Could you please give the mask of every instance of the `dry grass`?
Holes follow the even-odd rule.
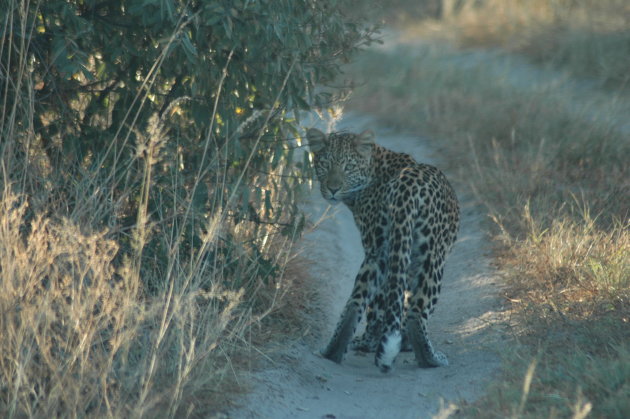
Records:
[[[26,222],[26,200],[5,187],[2,200],[0,263],[2,267],[3,292],[0,298],[2,314],[0,341],[3,356],[0,365],[3,377],[1,412],[6,417],[23,416],[96,416],[127,417],[154,416],[158,411],[168,416],[186,412],[201,390],[216,391],[229,363],[225,349],[243,327],[234,327],[239,320],[235,313],[243,294],[223,289],[219,283],[207,291],[194,286],[184,290],[169,289],[167,293],[153,297],[143,296],[142,283],[129,260],[117,267],[114,261],[119,246],[104,232],[85,233],[76,223],[66,219],[56,222],[39,214]]]
[[[503,376],[481,401],[464,409],[465,416],[504,417],[628,417],[630,393],[630,331],[630,212],[630,169],[625,158],[630,154],[630,135],[621,127],[628,104],[608,96],[607,90],[575,89],[572,79],[536,77],[531,79],[519,60],[485,51],[462,51],[442,41],[408,43],[397,48],[371,51],[349,70],[360,85],[350,107],[374,114],[388,124],[432,137],[449,158],[445,164],[485,202],[492,222],[487,226],[497,245],[497,260],[508,285],[506,295],[518,324]],[[439,30],[446,32],[459,22],[447,20]],[[537,367],[529,369],[534,359]],[[428,23],[435,31],[435,22]]]
[[[240,373],[251,366],[261,347],[277,335],[296,336],[300,319],[297,305],[309,291],[301,276],[290,270],[292,236],[279,235],[272,226],[259,226],[252,222],[228,223],[222,210],[198,225],[203,242],[194,247],[182,238],[189,201],[165,203],[165,208],[148,222],[146,200],[141,202],[137,223],[129,230],[119,216],[126,194],[116,203],[99,193],[108,178],[97,170],[59,189],[46,186],[63,181],[63,176],[50,171],[35,147],[31,155],[18,153],[9,141],[1,149],[0,167],[4,167],[0,200],[0,258],[2,293],[0,297],[0,376],[0,417],[177,417],[212,413],[225,407],[231,393],[245,386]],[[160,160],[147,158],[143,162],[147,189],[151,187],[150,176]],[[223,258],[216,258],[227,236],[239,243]],[[245,244],[256,241],[261,244],[255,260]],[[167,247],[168,260],[158,260],[156,245]],[[149,155],[161,138],[153,138],[148,140]],[[271,266],[276,269],[273,275],[261,271]],[[85,185],[97,183],[96,191]],[[173,188],[180,187],[173,178]],[[178,216],[174,223],[170,214]]]
[[[534,219],[528,206],[523,210],[523,218],[530,230],[524,239],[516,240],[507,232],[508,228],[503,225],[506,248],[510,250],[503,254],[503,263],[516,269],[510,275],[516,278],[532,278],[536,280],[536,288],[531,289],[525,281],[519,281],[514,284],[521,289],[514,289],[515,295],[527,295],[528,299],[542,305],[549,304],[566,316],[574,316],[578,318],[587,318],[608,311],[617,311],[621,322],[628,322],[630,318],[630,308],[627,304],[630,288],[630,235],[627,234],[630,224],[616,224],[606,230],[599,228],[590,214],[586,213],[581,220],[567,217],[553,220],[549,228],[544,228]]]
[[[0,373],[3,378],[0,388],[0,415],[4,417],[177,417],[212,413],[225,406],[229,393],[243,386],[241,371],[250,367],[258,349],[278,333],[287,336],[297,333],[299,317],[292,301],[301,301],[308,290],[296,274],[285,274],[285,268],[291,259],[291,238],[272,234],[271,228],[255,227],[244,221],[235,226],[224,221],[220,212],[198,228],[204,231],[203,242],[192,253],[189,243],[178,241],[182,234],[167,220],[137,223],[130,234],[132,251],[123,251],[119,243],[122,225],[114,224],[102,229],[103,220],[96,215],[113,216],[109,202],[84,195],[82,181],[68,191],[68,196],[51,197],[41,185],[55,180],[54,174],[47,180],[33,176],[35,165],[30,165],[31,172],[17,183],[4,173],[0,203],[0,257],[2,292],[0,296]],[[245,248],[235,249],[229,259],[217,260],[212,257],[225,233],[244,243],[263,239],[267,243],[258,256],[279,269],[272,277],[262,274]],[[170,260],[157,262],[150,240],[169,247]],[[4,144],[2,165],[17,168],[16,157]],[[76,205],[81,210],[69,216],[57,209]],[[34,184],[36,189],[26,188],[30,193],[17,193],[12,189]],[[163,284],[149,292],[146,284]],[[147,177],[153,164],[147,163]],[[178,215],[186,212],[177,208]]]
[[[58,189],[49,185],[63,184],[64,175],[52,172],[35,145],[26,155],[6,141],[0,149],[0,167],[4,168],[0,181],[0,258],[2,293],[0,297],[0,376],[0,417],[176,417],[211,414],[225,407],[231,394],[248,385],[242,381],[242,371],[252,367],[263,346],[280,335],[290,339],[303,325],[300,314],[310,289],[291,261],[293,236],[278,234],[276,227],[243,220],[236,224],[227,220],[227,210],[218,210],[197,224],[202,241],[194,246],[183,238],[192,201],[164,201],[164,207],[149,220],[147,212],[152,173],[160,166],[157,150],[165,134],[148,128],[145,158],[140,159],[145,181],[136,223],[130,229],[124,225],[123,213],[128,193],[123,193],[119,201],[112,201],[106,194],[107,176],[99,171],[89,172]],[[226,254],[224,243],[228,237],[234,244]],[[251,253],[247,243],[257,243],[258,253]],[[173,188],[181,187],[174,177]]]
[[[481,2],[467,1],[461,2],[462,7],[442,21],[431,23],[426,21],[419,24],[417,20],[405,23],[406,31],[417,36],[436,36],[449,39],[462,47],[499,47],[504,50],[525,55],[538,63],[545,63],[560,67],[574,75],[595,79],[617,90],[628,92],[630,79],[630,4],[624,0],[485,0]]]

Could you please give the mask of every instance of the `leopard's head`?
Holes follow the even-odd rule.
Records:
[[[314,163],[316,174],[321,185],[321,192],[324,198],[335,203],[351,197],[353,193],[357,192],[365,188],[370,184],[371,178],[370,166],[374,144],[374,135],[372,131],[365,131],[360,134],[354,134],[345,132],[326,134],[314,128],[308,130],[307,135],[309,146],[314,155]]]

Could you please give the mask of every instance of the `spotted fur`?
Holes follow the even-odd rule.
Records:
[[[344,133],[332,133],[327,135],[316,129],[309,129],[307,135],[323,197],[332,203],[343,202],[351,210],[360,233],[365,257],[356,277],[354,286],[330,343],[322,352],[323,356],[337,363],[341,362],[362,317],[367,312],[367,327],[364,335],[353,342],[353,348],[376,352],[375,363],[384,373],[390,370],[399,351],[407,344],[413,348],[418,364],[424,368],[448,365],[446,356],[433,348],[427,334],[427,323],[439,296],[445,258],[456,238],[459,220],[459,210],[455,193],[444,175],[436,167],[415,162],[409,155],[388,150],[374,143],[374,135],[370,130],[360,134]]]

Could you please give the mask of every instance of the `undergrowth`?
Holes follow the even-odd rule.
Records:
[[[308,292],[308,286],[289,273],[292,245],[299,231],[278,235],[276,225],[261,226],[243,219],[236,225],[227,221],[228,211],[217,207],[193,227],[185,219],[193,204],[188,199],[180,202],[164,200],[159,212],[148,214],[148,195],[169,192],[156,190],[150,176],[160,163],[155,148],[163,134],[152,132],[147,143],[147,158],[141,159],[145,191],[140,196],[137,221],[127,230],[121,221],[103,227],[107,218],[117,213],[122,205],[97,195],[83,186],[88,182],[106,190],[107,178],[101,171],[87,172],[92,176],[64,187],[64,194],[55,194],[53,184],[64,184],[59,174],[48,172],[44,158],[36,159],[37,150],[27,157],[7,142],[0,150],[3,173],[0,200],[0,264],[3,291],[0,296],[0,373],[3,378],[0,388],[0,411],[4,417],[102,417],[181,417],[203,412],[209,414],[224,408],[229,395],[244,387],[242,370],[249,369],[259,350],[268,340],[297,333],[302,307],[294,307]],[[186,228],[196,228],[200,240],[194,243],[185,238]],[[74,206],[80,208],[69,215],[55,208]],[[181,187],[176,177],[171,178],[173,188]],[[162,248],[168,259],[158,259]]]

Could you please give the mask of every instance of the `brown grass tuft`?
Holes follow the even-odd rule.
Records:
[[[4,189],[0,219],[0,258],[3,292],[0,296],[0,346],[3,355],[0,359],[0,373],[4,376],[0,409],[5,417],[22,416],[106,415],[115,417],[153,415],[159,412],[173,414],[183,409],[200,388],[211,389],[221,383],[219,364],[225,364],[224,346],[239,329],[234,327],[236,310],[241,301],[242,292],[227,291],[218,286],[206,291],[200,289],[178,292],[171,289],[165,294],[153,298],[142,295],[142,286],[128,262],[116,267],[114,259],[119,247],[105,232],[85,232],[68,218],[57,222],[38,214],[30,222],[25,219],[27,206],[24,198]],[[204,364],[217,362],[208,378],[196,370],[208,371]]]

